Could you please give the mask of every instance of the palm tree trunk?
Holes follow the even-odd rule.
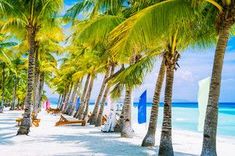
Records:
[[[60,93],[59,96],[57,103],[57,109],[59,105],[62,98],[62,95]]]
[[[64,106],[62,107],[62,111],[64,114],[69,104],[69,101],[70,97],[73,87],[73,83],[70,83],[69,86],[69,90],[64,102]]]
[[[165,75],[165,61],[163,57],[159,73],[157,79],[156,85],[155,86],[155,90],[154,94],[152,107],[151,112],[149,125],[147,133],[142,143],[142,146],[146,147],[149,146],[154,146],[155,144],[155,135],[157,124],[158,114],[160,98],[161,91]]]
[[[206,114],[204,126],[203,142],[203,146],[201,155],[204,156],[215,156],[217,155],[216,150],[216,135],[217,131],[218,113],[218,105],[220,93],[221,81],[222,70],[223,66],[224,56],[227,45],[229,34],[230,27],[224,27],[219,33],[219,38],[217,44],[214,60],[214,64],[213,66],[211,82],[210,87],[209,96]]]
[[[29,24],[27,28],[28,36],[28,40],[30,48],[29,50],[28,67],[28,78],[27,87],[27,91],[24,110],[23,119],[21,123],[20,127],[17,133],[17,135],[26,135],[29,133],[30,129],[31,121],[30,117],[31,115],[32,97],[33,88],[34,74],[34,68],[35,60],[34,56],[36,44],[35,39],[36,33],[36,29],[33,25]]]
[[[39,82],[40,80],[39,85],[39,91],[38,100],[36,97],[36,104],[39,109],[41,109],[41,105],[43,92],[44,85],[45,73],[43,72],[40,73],[40,77]]]
[[[60,101],[57,101],[60,103],[57,103],[57,108],[61,110],[61,108],[62,102],[64,98],[64,94],[62,94],[61,97]]]
[[[68,96],[68,101],[64,111],[65,114],[69,114],[68,113],[72,108],[71,109],[72,105],[72,99],[74,95],[75,97],[74,93],[75,93],[77,83],[74,84],[76,85],[71,86],[71,92],[69,98]]]
[[[63,111],[66,105],[66,101],[68,97],[70,90],[70,83],[66,85],[63,98],[60,108],[60,109],[63,113]]]
[[[102,125],[102,120],[104,108],[107,97],[107,95],[109,91],[109,87],[107,85],[105,88],[104,94],[102,98],[102,100],[100,106],[99,112],[97,118],[97,122],[96,120],[95,126],[98,127]]]
[[[15,75],[14,77],[14,83],[13,92],[13,96],[12,101],[11,110],[15,110],[16,102],[16,95],[17,87],[18,79]]]
[[[131,125],[131,110],[132,104],[131,100],[132,96],[132,88],[127,86],[126,85],[126,90],[124,104],[124,116],[123,125],[121,131],[121,137],[130,138],[132,138],[134,134],[134,132]]]
[[[75,114],[77,110],[77,103],[78,97],[81,98],[81,91],[79,90],[81,90],[83,78],[82,78],[79,83],[78,86],[75,97],[74,96],[73,103],[73,109],[71,115],[75,115]]]
[[[75,83],[72,94],[70,99],[70,103],[73,103],[77,92],[78,87],[80,82],[76,82],[78,83]]]
[[[100,106],[100,108],[98,114],[97,119],[95,123],[95,126],[98,127],[102,125],[102,120],[104,108],[107,97],[107,95],[109,91],[109,86],[107,85],[105,85],[104,92]],[[108,74],[106,75],[110,76],[114,74],[113,73],[115,68],[114,64],[108,71]]]
[[[85,104],[86,106],[85,111],[82,118],[85,119],[87,119],[89,108],[91,94],[93,86],[94,81],[94,77],[92,75],[91,78],[88,90],[87,95],[85,100]]]
[[[125,110],[124,106],[125,107],[123,104],[121,112],[119,119],[116,123],[116,124],[114,128],[114,132],[121,132],[122,128],[123,128],[124,118],[124,108]]]
[[[106,86],[106,82],[105,82],[108,76],[109,72],[110,71],[107,71],[104,77],[100,90],[99,94],[96,100],[96,101],[92,114],[90,118],[90,125],[95,125],[95,124],[97,120],[98,112],[99,108],[99,104],[102,96],[104,92],[104,90]]]
[[[87,77],[84,88],[83,93],[81,97],[81,103],[78,110],[75,115],[76,118],[81,119],[82,114],[84,110],[85,105],[85,101],[84,100],[86,96],[87,92],[90,79],[90,76],[92,75],[88,74]]]
[[[0,113],[3,113],[4,106],[4,102],[5,96],[4,98],[5,94],[5,65],[3,62],[2,69],[2,99],[0,109]]]
[[[38,48],[36,48],[35,51],[35,63],[34,78],[34,92],[33,96],[34,94],[33,99],[33,111],[36,115],[38,113],[38,109],[37,100],[39,99],[40,85],[40,75],[38,57]]]
[[[75,83],[72,94],[70,100],[70,104],[66,111],[67,114],[70,115],[72,114],[73,110],[76,97],[78,87],[80,83],[81,82],[76,82],[78,83]]]
[[[159,151],[159,156],[172,156],[174,155],[172,143],[172,121],[171,123],[172,113],[171,109],[172,105],[172,94],[174,75],[174,65],[170,64],[172,65],[166,66],[167,69],[166,74],[166,83],[165,92],[164,107],[164,111],[162,127],[160,144]]]
[[[58,108],[61,110],[62,110],[63,104],[65,100],[67,93],[68,89],[67,85],[64,89],[64,91],[62,95],[62,99],[61,100]]]

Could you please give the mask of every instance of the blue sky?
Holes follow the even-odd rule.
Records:
[[[74,4],[74,3],[78,1],[79,0],[64,0],[64,4],[69,6]]]
[[[197,101],[198,81],[211,75],[212,70],[213,60],[215,49],[215,47],[205,49],[189,49],[185,51],[181,54],[181,59],[179,60],[180,68],[175,72],[175,76],[173,94],[173,101]],[[220,101],[227,102],[235,102],[235,38],[231,38],[229,41],[225,57],[223,71],[221,91]],[[135,101],[139,99],[138,98],[145,89],[147,89],[147,93],[148,101],[151,101],[153,94],[156,78],[161,60],[157,60],[153,69],[151,73],[147,74],[143,84],[135,89],[134,93],[134,97]],[[102,79],[102,75],[98,75],[98,76],[95,82],[95,87],[92,92],[92,101],[94,101],[97,96]],[[72,4],[78,0],[65,0],[65,5],[64,10],[70,8]],[[56,96],[58,95],[52,94],[51,90],[47,88],[47,96]],[[163,95],[162,98],[163,101]]]

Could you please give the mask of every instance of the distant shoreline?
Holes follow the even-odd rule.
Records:
[[[198,108],[198,103],[196,102],[174,102],[172,103],[173,107],[179,107],[194,108]],[[235,108],[235,102],[220,102],[219,105],[220,108]],[[50,102],[54,105],[58,105],[57,104],[58,99],[56,98],[49,98]],[[147,106],[150,107],[152,106],[152,102],[147,102]],[[134,102],[134,107],[138,106],[138,102]],[[160,107],[163,107],[164,103],[162,102],[160,102]],[[94,105],[96,103],[94,102],[90,102],[90,105]],[[116,103],[120,103],[122,102],[118,102]]]

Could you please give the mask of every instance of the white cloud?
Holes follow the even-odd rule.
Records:
[[[193,82],[194,80],[192,72],[187,70],[178,70],[180,71],[176,72],[175,76],[176,74],[175,78],[176,76],[176,79],[180,79],[184,81]]]

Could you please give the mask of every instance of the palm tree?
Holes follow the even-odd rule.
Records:
[[[79,110],[76,112],[75,117],[77,118],[81,118],[80,114],[81,115],[83,113],[84,105],[85,98],[87,91],[90,79],[90,74],[88,74],[86,80],[83,92],[81,98],[81,103],[79,107]]]
[[[99,94],[96,100],[92,114],[90,118],[90,123],[91,125],[95,125],[96,121],[97,121],[97,117],[99,108],[99,104],[104,92],[105,88],[106,86],[107,88],[106,82],[105,82],[108,76],[108,72],[107,71],[103,79]]]
[[[125,55],[127,55],[126,51],[128,51],[132,52],[132,50],[130,49],[134,48],[138,50],[137,52],[141,53],[142,52],[147,50],[141,49],[142,48],[146,48],[142,46],[145,45],[145,44],[137,46],[136,44],[142,43],[141,44],[146,42],[146,40],[148,41],[154,41],[154,39],[156,43],[156,40],[153,36],[153,39],[147,38],[147,34],[144,34],[141,38],[136,36],[135,39],[139,39],[142,41],[135,41],[135,47],[132,47],[128,42],[133,39],[129,37],[133,37],[128,33],[130,32],[136,35],[135,33],[140,31],[140,30],[137,31],[137,29],[143,29],[140,26],[139,28],[138,22],[134,22],[132,21],[138,19],[138,17],[142,18],[140,15],[142,14],[136,14],[136,15],[131,17],[121,24],[111,32],[111,36],[115,39],[111,39],[115,42],[118,41],[117,43],[114,43],[114,45],[111,49],[112,52],[113,50],[114,55],[119,55],[123,53]],[[128,135],[132,132],[129,125],[130,125],[130,120],[128,116],[126,115],[125,114],[130,114],[128,107],[130,105],[127,105],[127,108],[125,112],[124,110],[124,121],[127,120],[126,125],[125,127],[125,122],[124,123],[123,129],[124,131],[123,136],[130,136],[132,135]],[[129,94],[127,93],[131,92],[131,91],[130,87],[129,90],[126,91],[126,96],[128,97]],[[127,99],[125,103],[129,104],[128,99],[128,98],[125,99]],[[122,31],[122,33],[117,33],[118,31]],[[130,31],[128,31],[129,28],[133,29]],[[148,25],[144,25],[145,27],[147,26],[148,28]],[[153,49],[157,49],[159,48],[155,48]],[[124,104],[124,108],[126,107]],[[159,5],[160,7],[162,6],[160,5]],[[144,31],[141,30],[141,31],[142,32]],[[152,34],[150,35],[149,33],[150,37]],[[160,47],[162,46],[160,45],[159,45]],[[131,54],[132,53],[128,54],[131,55]],[[155,123],[154,123],[155,125],[157,124]],[[136,29],[136,30],[132,30],[135,29]],[[149,31],[150,32],[153,30]]]
[[[171,108],[172,90],[172,86],[174,75],[174,69],[177,63],[178,56],[178,52],[176,50],[176,46],[182,50],[190,45],[205,41],[211,41],[213,33],[207,34],[205,30],[209,27],[202,28],[204,22],[203,18],[198,24],[198,16],[196,16],[195,11],[192,7],[192,3],[188,1],[181,1],[175,0],[173,1],[165,1],[159,2],[148,7],[142,10],[136,14],[132,16],[113,30],[111,34],[111,38],[114,42],[114,43],[111,49],[115,56],[126,55],[128,51],[132,53],[132,49],[136,48],[137,52],[141,52],[145,51],[147,53],[149,49],[155,49],[159,51],[165,51],[164,49],[167,49],[165,54],[164,55],[165,65],[167,70],[166,72],[167,78],[166,82],[164,112],[164,119],[162,129],[162,134],[159,152],[159,155],[172,155],[173,151],[171,139]],[[195,30],[192,30],[188,27],[190,26],[195,25]],[[170,40],[169,41],[169,36],[172,36]],[[174,26],[178,23],[177,27]]]
[[[96,62],[97,61],[97,58],[96,57],[93,58],[96,58],[94,61],[92,58],[92,56],[91,56],[89,57],[91,62],[90,61],[91,65],[90,63],[91,66],[87,69],[88,73],[90,76],[89,80],[89,84],[88,84],[87,88],[83,88],[86,89],[85,96],[83,100],[82,102],[81,100],[81,105],[79,107],[78,113],[78,117],[79,119],[83,119],[87,118],[88,112],[90,101],[91,94],[93,86],[94,80],[96,76],[96,74],[100,71],[96,71],[100,69],[100,66],[98,66],[102,63],[100,61]],[[89,66],[89,62],[87,62],[88,67]]]
[[[86,49],[92,51],[93,55],[96,56],[94,62],[91,63],[92,66],[89,68],[94,71],[90,72],[91,73],[96,73],[96,75],[98,71],[101,72],[105,71],[105,68],[110,60],[109,56],[106,53],[107,45],[106,47],[108,33],[117,25],[122,21],[122,18],[115,16],[108,15],[104,15],[102,16],[98,16],[91,19],[87,21],[83,21],[77,24],[75,28],[75,32],[73,35],[73,40],[75,43],[79,43],[86,46]],[[93,121],[97,121],[95,120],[94,120],[97,116],[99,102],[101,98],[104,87],[106,85],[105,78],[101,88],[100,97],[97,101],[94,109],[93,112]],[[86,99],[81,98],[81,104],[78,113],[80,115],[84,108],[84,100]],[[89,61],[90,62],[92,56],[90,56]],[[95,63],[98,61],[99,59],[99,63]],[[93,69],[91,68],[96,67]],[[81,116],[78,117],[81,118]],[[98,30],[96,31],[93,30]]]
[[[43,92],[44,83],[47,83],[48,86],[52,85],[50,84],[51,80],[56,70],[57,65],[57,61],[55,57],[52,55],[52,51],[57,50],[58,50],[58,46],[56,49],[55,47],[53,48],[50,44],[47,48],[47,44],[43,44],[42,48],[39,48],[40,51],[38,61],[39,65],[38,69],[39,68],[36,81],[37,85],[35,85],[35,92],[34,107],[33,111],[36,113],[37,113],[39,108],[41,108],[41,104]]]
[[[99,58],[101,63],[101,67],[106,73],[100,91],[100,93],[95,104],[90,122],[97,125],[96,121],[100,122],[99,121],[99,119],[97,120],[98,115],[99,103],[102,97],[104,91],[107,84],[106,80],[108,76],[108,72],[105,69],[107,62],[111,61],[109,56],[108,56],[106,51],[107,47],[106,45],[108,33],[117,25],[123,20],[119,17],[115,16],[103,15],[105,16],[100,16],[96,18],[94,18],[87,22],[85,27],[79,29],[79,34],[76,34],[78,40],[82,43],[88,44],[89,45],[95,50],[100,51],[100,53],[101,53]],[[99,30],[98,33],[92,30]],[[100,108],[100,112],[102,115],[101,110],[104,108]],[[103,104],[103,102],[100,103]],[[83,23],[82,24],[84,27]]]
[[[101,101],[100,108],[98,113],[96,123],[95,121],[95,126],[97,127],[102,125],[102,120],[104,108],[107,98],[107,94],[108,96],[110,86],[106,85],[105,84],[103,96]],[[112,75],[113,75],[114,69],[115,69],[115,65],[110,65],[109,69],[108,70],[108,77]]]
[[[12,65],[11,72],[12,70],[14,74],[13,75],[13,89],[12,104],[10,109],[13,110],[15,109],[16,103],[17,93],[19,81],[20,78],[23,79],[23,77],[21,73],[24,68],[24,67],[21,66],[24,65],[24,61],[20,58],[22,56],[16,56],[14,57],[13,57],[12,61]]]
[[[95,17],[100,14],[103,14],[116,15],[121,12],[125,3],[126,5],[126,0],[98,0],[100,1],[92,0],[85,0],[83,1],[79,1],[73,6],[69,9],[67,11],[65,15],[64,14],[65,18],[67,18],[73,20],[81,13],[86,12],[87,18],[91,19]]]
[[[77,83],[76,81],[73,87],[73,90],[71,95],[69,103],[71,105],[68,105],[67,109],[65,111],[66,114],[71,115],[72,115],[73,112],[75,108],[76,97],[78,92],[78,90],[80,86],[81,82],[79,80]]]
[[[204,126],[203,143],[202,151],[201,156],[217,156],[216,149],[216,135],[217,131],[218,113],[218,106],[220,93],[222,72],[224,57],[230,32],[235,22],[235,4],[234,0],[218,0],[216,1],[207,1],[214,5],[214,6],[206,4],[201,3],[206,9],[210,8],[210,18],[208,18],[209,24],[214,23],[217,31],[218,38],[215,52],[213,68],[212,72],[210,88],[205,120]]]
[[[34,64],[35,66],[34,56],[37,45],[38,47],[38,42],[36,41],[36,37],[39,30],[43,27],[52,22],[54,21],[52,20],[51,20],[61,7],[64,1],[60,0],[42,0],[36,1],[34,0],[30,1],[30,3],[26,0],[21,0],[19,1],[9,1],[9,2],[12,6],[14,10],[14,12],[8,12],[8,19],[5,23],[3,27],[4,30],[8,29],[13,27],[11,26],[17,26],[18,28],[22,28],[27,34],[27,38],[29,47],[28,70],[28,75],[27,94],[25,102],[25,111],[23,116],[23,120],[17,133],[17,134],[22,135],[28,134],[29,132],[31,122],[30,119],[32,100],[33,83],[34,71]]]
[[[5,88],[5,63],[3,63],[2,66],[2,75],[1,88],[2,92],[1,99],[2,97],[1,104],[0,113],[4,112],[3,111],[4,105],[4,100],[5,96],[4,98]]]
[[[172,38],[172,41],[173,45],[169,45],[168,50],[164,55],[166,70],[166,85],[165,90],[164,109],[164,113],[162,127],[160,144],[159,153],[159,155],[163,156],[164,155],[174,155],[173,151],[172,140],[172,129],[171,116],[172,98],[172,94],[174,75],[174,71],[176,68],[177,62],[179,58],[179,55],[177,51],[176,52],[176,47],[172,47],[176,44],[176,38]]]
[[[160,99],[160,95],[165,75],[165,61],[163,57],[162,62],[160,68],[160,70],[158,74],[157,83],[156,81],[155,87],[153,101],[151,112],[149,125],[147,133],[142,143],[142,146],[154,146],[155,144],[155,135],[157,123],[158,116],[158,112]]]
[[[111,93],[112,98],[118,98],[122,95],[121,94],[125,87],[125,92],[124,105],[122,109],[122,114],[118,123],[118,124],[120,128],[122,138],[123,137],[133,137],[133,131],[131,123],[131,105],[132,105],[131,101],[132,95],[131,93],[135,87],[141,85],[143,81],[144,77],[147,72],[150,72],[153,66],[154,56],[157,54],[155,53],[151,56],[152,55],[148,55],[140,56],[140,55],[129,58],[131,63],[129,66],[124,69],[121,68],[121,71],[114,74],[113,75],[111,79],[109,79],[108,83],[113,86]]]
[[[123,123],[121,131],[121,137],[132,138],[134,134],[134,132],[131,125],[131,116],[132,112],[131,114],[132,108],[131,110],[132,104],[132,88],[128,86],[126,86],[125,97],[123,109],[124,109],[123,113],[124,119],[123,118]]]
[[[3,40],[1,40],[0,43],[0,65],[2,69],[1,87],[2,93],[2,99],[0,107],[0,113],[4,112],[3,111],[4,104],[5,94],[5,78],[6,80],[5,74],[5,70],[6,66],[11,66],[12,64],[11,60],[10,59],[5,53],[6,52],[4,52],[6,48],[13,46],[17,45],[16,44],[15,42],[7,42]],[[6,40],[9,37],[3,34],[0,35]]]
[[[85,111],[84,109],[83,115],[82,115],[84,120],[87,120],[88,116],[88,114],[90,102],[91,93],[94,85],[94,77],[95,79],[94,75],[92,75],[90,81],[87,93],[85,100]]]

